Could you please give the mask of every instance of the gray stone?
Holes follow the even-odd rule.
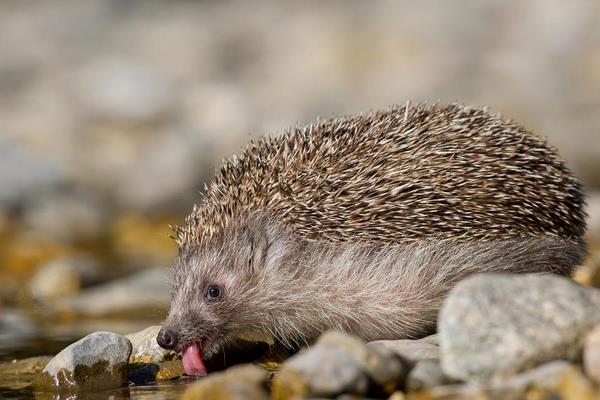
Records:
[[[450,384],[456,382],[456,381],[445,375],[438,360],[426,359],[417,362],[408,375],[405,386],[407,391],[418,391],[444,385]]]
[[[273,383],[273,399],[285,399],[297,397],[334,397],[341,394],[352,394],[363,395],[367,393],[369,385],[368,377],[361,367],[349,353],[336,349],[323,346],[315,346],[306,351],[293,356],[282,366]]]
[[[417,362],[421,360],[439,360],[438,334],[420,339],[414,340],[407,339],[393,340],[380,340],[371,342],[367,344],[370,347],[390,351],[412,362]]]
[[[57,310],[74,313],[78,315],[95,316],[138,316],[142,313],[150,311],[154,313],[161,309],[167,310],[170,299],[170,291],[168,269],[153,268],[139,272],[132,276],[102,285],[93,287],[83,291],[79,295],[56,304]]]
[[[577,359],[580,355],[585,334],[600,320],[600,295],[598,291],[583,287],[566,278],[552,275],[525,274],[521,275],[497,274],[481,274],[466,279],[458,284],[450,293],[442,307],[439,319],[440,350],[443,371],[450,377],[467,380],[478,380],[515,373],[545,362],[560,359]]]
[[[352,336],[336,331],[329,331],[322,335],[316,344],[317,347],[322,347],[339,350],[351,356],[356,363],[364,370],[375,384],[382,390],[390,394],[400,386],[402,385],[408,373],[409,365],[400,357],[395,353],[382,347],[369,346],[360,340]]]
[[[41,390],[62,391],[93,391],[119,387],[127,383],[127,362],[132,350],[131,344],[128,339],[121,335],[111,332],[102,332],[95,332],[72,344],[65,348],[49,362],[35,382],[36,387]]]
[[[161,348],[156,341],[157,335],[161,328],[161,326],[155,325],[138,332],[126,335],[132,344],[132,352],[128,363],[159,363],[165,361],[174,359],[177,355],[177,353]]]

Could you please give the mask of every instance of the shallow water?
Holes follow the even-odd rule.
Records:
[[[45,393],[33,391],[30,387],[26,387],[18,389],[14,389],[0,386],[0,399],[21,399],[25,400],[30,399],[50,400],[99,399],[111,399],[115,400],[126,399],[150,399],[154,400],[171,399],[178,399],[190,384],[194,383],[197,378],[183,377],[172,381],[159,382],[145,385],[139,385],[126,387],[115,390],[96,392],[98,393],[70,394],[65,394]]]
[[[48,326],[35,324],[26,329],[11,331],[7,325],[0,326],[0,362],[45,355],[54,355],[73,342],[96,330],[109,330],[121,333],[136,332],[159,321],[152,321],[93,320],[93,321],[80,321],[76,324],[55,324]],[[59,394],[36,392],[30,388],[34,375],[4,376],[0,375],[0,399],[50,399],[54,400],[65,399],[112,399],[116,400],[125,399],[178,399],[189,384],[193,383],[197,378],[183,377],[178,379],[141,385],[133,385],[115,390],[81,394]]]

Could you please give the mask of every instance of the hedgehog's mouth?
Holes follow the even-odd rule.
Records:
[[[196,376],[203,376],[207,375],[207,370],[203,360],[203,352],[206,343],[201,342],[203,341],[199,341],[184,345],[181,352],[182,354],[182,358],[184,369],[187,375]]]

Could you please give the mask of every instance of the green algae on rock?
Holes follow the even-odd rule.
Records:
[[[124,336],[111,332],[95,332],[67,347],[52,359],[34,381],[35,390],[50,392],[74,392],[103,390],[117,388],[126,384],[128,380],[127,364],[132,348],[131,343]]]

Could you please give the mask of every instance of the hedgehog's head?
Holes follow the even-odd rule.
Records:
[[[261,224],[249,223],[225,230],[198,244],[187,244],[180,247],[180,253],[174,269],[174,278],[170,311],[157,338],[158,344],[164,348],[182,352],[184,366],[188,375],[202,375],[206,373],[204,358],[214,354],[222,343],[236,336],[260,330],[261,321],[256,319],[265,301],[264,280],[268,274],[265,270],[271,250],[271,245],[265,225]]]

